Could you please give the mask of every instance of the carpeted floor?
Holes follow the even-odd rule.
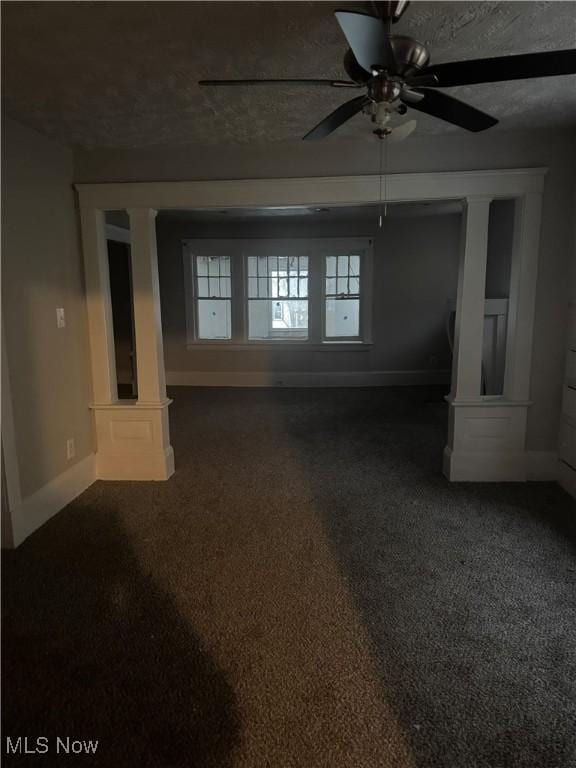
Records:
[[[568,768],[576,766],[576,505],[553,484],[448,484],[440,473],[446,414],[439,391],[422,389],[214,390],[173,389],[171,424],[178,471],[168,483],[97,483],[3,561],[3,736],[49,737],[49,755],[4,758],[4,765],[233,768]],[[99,740],[96,756],[55,754],[55,737]]]

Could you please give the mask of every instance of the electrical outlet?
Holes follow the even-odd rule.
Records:
[[[57,322],[57,326],[58,328],[62,328],[66,327],[65,312],[64,308],[57,308],[56,311]]]
[[[74,438],[69,438],[66,443],[67,458],[68,460],[72,459],[75,455],[75,442]]]

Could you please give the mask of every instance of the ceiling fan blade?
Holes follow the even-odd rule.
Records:
[[[426,89],[422,89],[406,94],[401,92],[400,99],[413,109],[423,112],[473,132],[483,131],[497,124],[498,120],[489,115],[442,92]],[[423,94],[423,98],[417,101],[412,97],[414,93]]]
[[[544,52],[456,62],[434,65],[422,70],[419,76],[434,75],[438,81],[437,86],[444,87],[505,81],[563,75],[576,74],[576,50],[571,50]]]
[[[345,88],[350,87],[357,88],[362,86],[352,81],[325,79],[234,79],[232,80],[202,80],[197,83],[201,86],[252,86],[291,85],[340,87]]]
[[[368,96],[362,95],[347,102],[342,105],[325,118],[302,138],[305,140],[315,140],[323,138],[331,133],[360,111],[369,101]]]
[[[374,67],[380,67],[395,73],[396,65],[395,55],[386,30],[386,25],[381,19],[362,13],[338,10],[335,15],[358,64],[369,73],[373,73]]]
[[[413,87],[432,87],[440,85],[438,79],[434,74],[417,74],[413,76],[407,77],[405,81],[408,86]]]

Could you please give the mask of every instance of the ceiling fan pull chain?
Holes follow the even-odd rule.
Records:
[[[383,151],[382,143],[383,139],[382,136],[378,136],[379,146],[379,228],[382,228],[382,177],[383,159]]]
[[[383,223],[383,218],[387,217],[388,197],[388,181],[387,176],[388,154],[388,134],[378,134],[379,146],[379,227],[381,230]]]
[[[384,140],[384,217],[388,216],[387,215],[388,201],[388,138],[389,134],[386,133],[383,140]]]

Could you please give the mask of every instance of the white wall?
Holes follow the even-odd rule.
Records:
[[[81,258],[74,198],[72,153],[37,133],[8,119],[3,119],[2,201],[2,312],[10,378],[16,445],[22,497],[26,499],[90,454],[92,446],[87,322]],[[67,328],[58,329],[56,323],[56,307],[65,308]],[[66,440],[71,437],[75,440],[76,456],[69,461],[66,456]]]
[[[576,144],[570,131],[530,131],[512,135],[497,130],[473,135],[457,132],[437,137],[412,137],[405,142],[394,145],[389,153],[390,172],[452,171],[543,166],[550,168],[545,185],[538,287],[536,301],[533,365],[531,383],[531,395],[534,403],[530,410],[528,428],[528,447],[535,451],[555,449],[558,430],[564,362],[565,308],[567,302],[571,253]],[[291,142],[262,145],[227,145],[132,151],[118,150],[82,151],[75,155],[76,180],[86,182],[324,176],[377,173],[378,148],[375,142],[335,139],[322,142]]]
[[[381,231],[377,228],[377,220],[337,221],[322,223],[289,224],[280,220],[230,224],[188,224],[171,220],[160,213],[157,219],[158,246],[165,358],[167,371],[243,371],[339,372],[358,371],[447,371],[450,367],[450,353],[444,326],[446,303],[456,293],[459,235],[459,216],[455,214],[414,218],[387,218]],[[337,352],[296,351],[283,349],[276,351],[253,351],[186,349],[186,337],[182,238],[214,238],[303,237],[374,237],[373,304],[373,347],[365,351]]]

